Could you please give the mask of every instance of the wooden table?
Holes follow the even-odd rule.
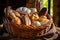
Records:
[[[52,40],[51,38],[57,38],[53,40],[57,40],[60,40],[60,28],[58,27],[56,27],[57,32],[54,34],[53,33],[49,34],[39,37],[34,38],[32,39],[33,38],[28,39],[24,38],[18,38],[14,37],[8,33],[9,32],[4,31],[3,27],[0,27],[0,40]]]

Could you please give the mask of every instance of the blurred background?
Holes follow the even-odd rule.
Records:
[[[41,0],[40,3],[41,5],[39,6],[49,8],[49,14],[52,16],[54,17],[52,17],[55,25],[59,27],[60,27],[60,0]],[[4,13],[4,8],[5,8],[10,5],[10,7],[11,5],[13,9],[15,9],[22,6],[26,6],[26,2],[29,0],[0,0],[0,34],[4,34],[2,33],[7,31],[5,29],[3,26],[3,18],[5,14]],[[32,6],[33,1],[31,4]],[[31,1],[32,0],[30,0],[30,1]]]
[[[50,10],[50,14],[53,15],[53,0],[50,0]],[[43,0],[43,7],[49,8],[48,7],[48,2],[49,0]]]

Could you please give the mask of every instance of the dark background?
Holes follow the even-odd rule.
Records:
[[[4,8],[6,8],[8,6],[12,6],[13,9],[15,9],[21,6],[25,6],[26,4],[26,0],[0,0],[0,24],[4,23],[3,22],[3,18],[5,14],[4,13]]]

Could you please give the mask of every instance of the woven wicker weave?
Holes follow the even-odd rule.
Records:
[[[52,19],[48,14],[47,16],[49,20],[50,21],[46,24],[42,25],[38,27],[39,26],[34,27],[36,26],[28,26],[21,24],[23,25],[17,25],[13,23],[8,19],[10,18],[4,17],[3,22],[4,20],[4,24],[5,26],[7,31],[14,36],[17,37],[30,38],[31,38],[42,35],[48,32],[51,26],[51,24],[54,22],[50,19]]]

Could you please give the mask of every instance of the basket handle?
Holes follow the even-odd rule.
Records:
[[[38,11],[42,10],[41,9],[40,5],[41,7],[40,1],[42,0],[35,0],[35,7],[37,10]]]

